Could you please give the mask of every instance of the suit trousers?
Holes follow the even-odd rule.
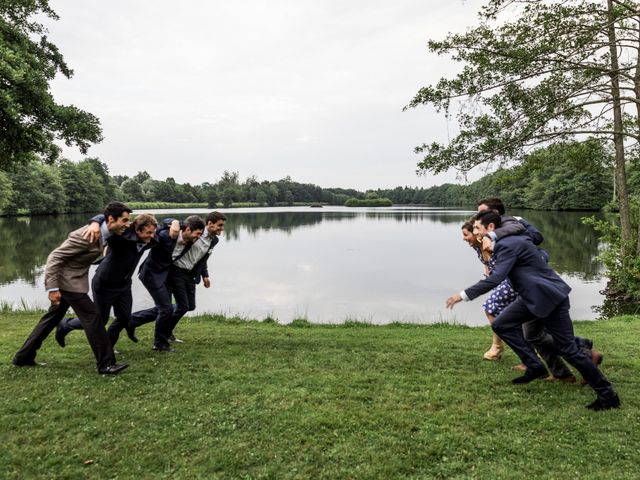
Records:
[[[523,323],[522,327],[525,340],[534,346],[540,357],[543,359],[552,375],[556,378],[564,378],[572,375],[572,373],[559,355],[554,343],[553,338],[546,330],[542,321],[537,319]],[[575,336],[576,344],[579,349],[584,349],[586,354],[591,358],[591,348],[592,342],[586,338]]]
[[[108,335],[113,347],[117,343],[120,332],[128,326],[130,320],[132,307],[132,302],[131,281],[120,287],[102,286],[95,276],[92,285],[92,293],[94,302],[105,327],[108,322],[111,309],[113,306],[114,319],[107,330]],[[83,329],[82,324],[78,318],[71,318],[69,319],[63,319],[60,323],[60,328],[69,331],[76,329]]]
[[[614,394],[613,388],[609,382],[587,354],[584,349],[579,349],[573,333],[573,325],[569,313],[570,302],[567,296],[547,317],[540,318],[547,332],[551,335],[555,349],[568,363],[575,367],[600,398],[605,399],[611,398]],[[502,312],[491,324],[493,331],[508,344],[520,358],[527,368],[532,370],[545,368],[537,356],[531,345],[524,339],[522,328],[523,323],[537,318],[528,309],[520,296]]]
[[[87,337],[90,346],[96,359],[98,370],[108,367],[116,362],[112,346],[97,308],[86,293],[69,292],[61,290],[61,302],[55,305],[51,305],[47,312],[40,320],[15,357],[18,362],[23,363],[34,361],[38,350],[46,338],[64,317],[70,306],[78,316]]]
[[[135,328],[147,323],[155,321],[154,346],[161,348],[165,348],[169,346],[169,342],[171,319],[173,312],[173,306],[171,302],[171,294],[164,284],[160,288],[145,285],[154,302],[155,306],[152,308],[135,312],[131,316],[130,325]]]
[[[174,298],[176,303],[174,307],[170,325],[170,334],[173,334],[173,331],[180,319],[189,311],[194,311],[196,306],[195,299],[196,285],[189,271],[175,267],[172,267],[169,274],[168,281],[168,287]]]

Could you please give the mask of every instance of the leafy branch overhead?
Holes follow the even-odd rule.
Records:
[[[45,161],[52,162],[60,156],[60,148],[55,141],[62,141],[68,146],[77,147],[82,153],[86,153],[91,144],[102,141],[102,131],[97,117],[72,105],[59,105],[51,94],[49,84],[59,73],[70,79],[74,73],[67,65],[57,47],[48,40],[45,27],[32,17],[47,17],[53,20],[58,18],[46,0],[0,0],[0,169],[5,169],[11,165],[27,162],[34,154]]]
[[[463,64],[461,72],[453,78],[443,78],[435,84],[421,89],[406,108],[427,104],[449,114],[454,107],[460,133],[449,143],[426,143],[415,148],[425,156],[418,168],[439,173],[454,168],[466,171],[478,165],[496,162],[500,164],[521,159],[531,147],[586,135],[611,139],[617,132],[633,143],[640,139],[637,124],[616,132],[612,119],[614,96],[611,86],[613,76],[620,81],[620,100],[623,107],[639,105],[636,81],[638,50],[638,33],[637,20],[640,15],[636,2],[615,2],[610,12],[605,3],[589,1],[539,2],[492,0],[480,13],[480,25],[462,34],[452,34],[442,41],[429,41],[429,50],[440,55],[450,55],[452,59]],[[617,68],[613,70],[611,61],[610,14],[614,19],[617,35],[614,48],[620,60]]]

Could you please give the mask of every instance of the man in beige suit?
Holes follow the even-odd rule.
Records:
[[[128,226],[131,209],[121,202],[111,202],[105,207],[103,229],[99,238],[94,241],[87,240],[83,236],[87,227],[83,227],[70,233],[67,239],[49,255],[45,269],[45,285],[51,305],[47,312],[40,320],[22,347],[16,354],[12,362],[15,366],[37,366],[35,359],[37,352],[45,339],[64,317],[69,307],[73,308],[82,325],[97,362],[98,372],[102,374],[116,374],[127,368],[128,364],[117,364],[112,346],[97,308],[88,295],[89,287],[88,273],[91,264],[99,258],[104,249],[106,239],[112,234],[121,235]]]

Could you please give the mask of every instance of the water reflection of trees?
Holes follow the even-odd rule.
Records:
[[[256,212],[228,212],[225,236],[227,241],[237,241],[244,235],[255,237],[259,232],[276,230],[289,233],[300,228],[316,226],[323,222],[348,222],[363,217],[374,221],[393,220],[400,222],[427,222],[447,224],[456,229],[471,215],[473,211],[418,208],[394,209],[341,211],[315,210],[304,211]],[[17,280],[35,283],[50,251],[59,245],[71,231],[87,221],[87,215],[64,215],[24,218],[0,218],[0,285]],[[544,247],[549,251],[553,265],[559,272],[573,275],[587,280],[598,277],[600,266],[595,258],[598,252],[598,241],[591,227],[583,225],[579,219],[585,214],[573,212],[551,212],[525,211],[512,213],[521,215],[538,227],[545,237]],[[178,214],[157,214],[159,220],[169,216],[183,220],[190,213]]]
[[[86,221],[86,217],[77,215],[63,215],[22,218],[0,218],[0,281],[0,285],[20,279],[34,285],[39,275],[49,253],[63,241],[71,230],[78,228]]]
[[[590,215],[583,212],[556,212],[525,211],[513,213],[523,216],[540,230],[545,238],[543,246],[550,254],[550,261],[552,265],[558,272],[576,275],[581,279],[588,280],[597,279],[600,275],[601,265],[596,258],[598,254],[598,240],[593,228],[582,223],[581,218]]]
[[[592,227],[582,224],[581,217],[590,216],[594,213],[576,212],[556,212],[527,210],[523,211],[513,211],[508,213],[524,217],[541,231],[545,239],[542,246],[549,252],[552,266],[560,273],[573,275],[585,280],[592,280],[600,277],[601,265],[596,258],[599,252],[598,247],[598,239]],[[398,214],[394,213],[394,218],[401,220],[427,220],[439,223],[460,225],[472,215],[473,211],[466,212],[458,210],[429,212],[428,211],[408,212]]]

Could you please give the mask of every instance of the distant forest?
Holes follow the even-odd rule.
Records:
[[[530,154],[525,162],[515,167],[501,169],[467,185],[445,184],[428,188],[401,187],[363,191],[346,188],[322,188],[316,185],[299,183],[288,177],[276,181],[260,180],[252,176],[241,180],[238,172],[225,172],[218,181],[198,184],[178,183],[171,177],[161,180],[154,179],[145,170],[132,176],[110,175],[107,166],[97,158],[88,158],[76,163],[63,160],[50,165],[37,161],[16,165],[7,171],[0,171],[0,212],[5,215],[26,215],[87,212],[99,211],[110,199],[129,202],[195,204],[211,208],[243,205],[278,206],[309,204],[344,205],[350,199],[366,200],[387,198],[394,204],[418,204],[432,206],[474,206],[479,197],[500,196],[510,208],[524,208],[546,210],[600,210],[613,200],[613,186],[611,156],[602,143],[595,141],[558,144],[537,150]],[[629,183],[632,191],[640,191],[640,169],[633,161],[629,166]]]

